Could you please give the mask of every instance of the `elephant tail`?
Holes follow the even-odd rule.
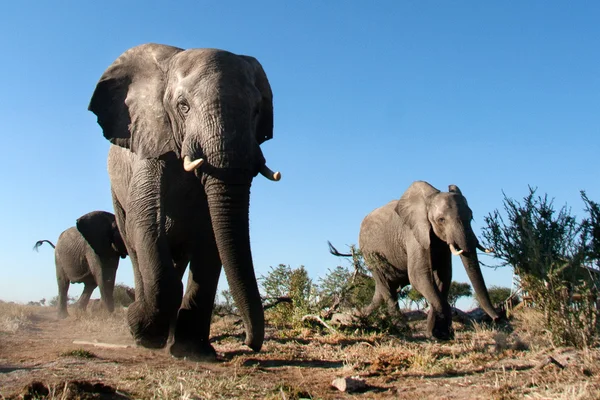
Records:
[[[47,240],[40,240],[36,242],[33,248],[34,250],[38,251],[38,248],[45,242],[46,242],[54,248],[55,248],[55,246],[51,241]]]
[[[351,257],[352,255],[353,254],[349,254],[341,253],[332,245],[330,241],[328,241],[329,250],[331,254],[336,256],[343,257]]]

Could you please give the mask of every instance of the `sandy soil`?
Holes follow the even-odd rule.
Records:
[[[155,351],[135,347],[128,333],[123,309],[112,316],[71,313],[67,320],[57,320],[53,308],[13,306],[12,316],[7,314],[0,321],[6,328],[0,332],[0,398],[97,399],[218,399],[222,398],[293,399],[395,398],[400,399],[600,399],[600,351],[596,349],[581,350],[552,348],[526,329],[520,331],[512,325],[498,330],[480,326],[463,330],[457,325],[457,339],[448,343],[431,343],[420,335],[418,325],[409,339],[377,333],[327,333],[314,328],[301,328],[294,330],[269,329],[263,351],[255,354],[242,344],[243,330],[231,320],[218,320],[213,325],[214,345],[221,359],[219,363],[198,363],[174,359],[163,350]],[[333,380],[342,377],[356,377],[366,385],[357,393],[345,393],[331,386]],[[126,345],[126,348],[108,348],[72,343],[78,340]],[[20,314],[13,309],[17,307],[27,308]]]

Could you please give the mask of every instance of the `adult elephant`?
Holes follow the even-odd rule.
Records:
[[[61,233],[55,246],[50,240],[39,240],[34,246],[35,251],[45,242],[55,248],[55,256],[56,274],[58,286],[58,318],[64,318],[68,316],[67,307],[67,296],[70,283],[84,283],[84,289],[77,303],[78,307],[85,311],[91,296],[96,287],[100,288],[102,303],[109,312],[113,312],[114,308],[113,294],[119,259],[127,257],[127,251],[117,226],[115,216],[111,213],[103,211],[94,211],[81,216],[76,222],[76,226],[68,229]]]
[[[484,311],[495,321],[500,319],[491,302],[480,268],[476,250],[489,251],[481,246],[471,227],[472,212],[458,187],[450,184],[448,192],[442,192],[425,181],[416,181],[410,185],[402,197],[374,210],[364,218],[360,228],[359,246],[376,282],[375,293],[371,303],[362,312],[367,315],[384,302],[393,316],[400,316],[397,297],[399,289],[410,284],[424,296],[430,305],[427,324],[427,335],[445,341],[453,337],[451,308],[448,302],[448,294],[452,278],[451,253],[460,256],[480,304]],[[331,245],[331,252],[335,255],[345,255],[338,252]]]
[[[209,340],[210,321],[221,267],[224,266],[229,286],[245,325],[247,346],[259,352],[264,339],[264,315],[253,266],[249,236],[249,203],[251,181],[259,172],[273,180],[280,180],[280,173],[271,171],[266,164],[259,144],[273,137],[272,91],[263,68],[255,58],[215,49],[184,49],[158,44],[144,44],[126,51],[104,72],[95,89],[88,109],[97,115],[105,137],[114,144],[109,151],[108,167],[117,222],[126,243],[134,269],[136,300],[128,309],[128,324],[137,344],[151,348],[160,348],[166,345],[172,322],[174,326],[173,341],[169,348],[171,355],[197,360],[215,360],[216,354]],[[188,263],[191,267],[184,298],[181,278]]]

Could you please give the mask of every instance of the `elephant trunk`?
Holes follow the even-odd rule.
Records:
[[[212,177],[206,180],[205,186],[212,224],[219,253],[224,268],[231,293],[240,312],[246,329],[246,344],[255,351],[260,351],[264,338],[264,314],[254,270],[251,252],[249,234],[249,208],[250,182],[243,184],[225,183]]]
[[[477,238],[470,228],[469,225],[455,236],[455,242],[461,250],[460,257],[476,295],[481,308],[495,321],[499,320],[499,316],[495,310],[489,296],[481,270],[476,250],[479,243]],[[450,242],[451,248],[453,242]]]

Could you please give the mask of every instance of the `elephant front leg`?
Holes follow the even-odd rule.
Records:
[[[133,250],[130,254],[136,280],[136,299],[128,308],[127,317],[131,332],[137,344],[150,348],[162,348],[167,344],[171,322],[175,319],[183,294],[183,286],[175,270],[165,231],[165,218],[162,206],[162,165],[155,160],[144,160],[143,166],[137,166],[130,184],[129,201],[127,208],[126,223],[127,241]]]
[[[449,340],[453,338],[451,311],[449,304],[443,297],[436,284],[434,274],[431,267],[431,263],[428,253],[426,256],[420,255],[409,256],[409,279],[411,284],[417,291],[423,295],[429,304],[430,308],[427,321],[427,337],[434,338],[440,340]]]
[[[170,352],[174,357],[185,358],[196,361],[216,361],[216,353],[209,341],[210,325],[217,287],[221,269],[221,264],[216,245],[211,246],[203,245],[203,254],[192,258],[186,291],[176,322],[174,336],[174,341],[170,348]]]

